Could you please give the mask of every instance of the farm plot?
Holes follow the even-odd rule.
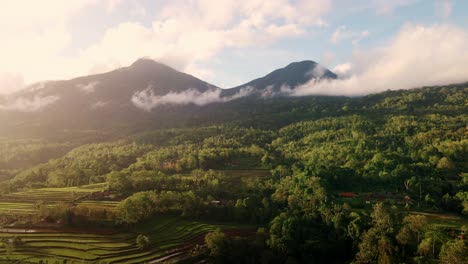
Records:
[[[59,203],[69,203],[76,202],[80,203],[89,195],[95,192],[103,191],[108,186],[105,184],[94,184],[77,187],[55,188],[43,188],[8,194],[0,196],[0,215],[7,216],[9,215],[18,217],[34,215],[38,212],[38,208],[37,204],[40,202],[49,207]],[[104,201],[104,202],[83,201],[83,204],[89,206],[111,209],[115,208],[117,203]]]
[[[37,210],[34,206],[33,204],[27,203],[6,202],[0,202],[0,214],[22,214],[20,215],[29,214],[33,214],[37,212]]]
[[[107,186],[105,183],[98,183],[100,184],[95,184],[76,187],[52,188],[42,188],[30,190],[29,191],[13,193],[5,195],[0,198],[1,201],[12,201],[24,203],[35,203],[38,201],[42,201],[47,203],[66,202],[71,202],[82,198],[95,192],[103,191]]]
[[[20,241],[14,248],[9,250],[4,247],[0,247],[0,260],[19,260],[23,263],[38,263],[42,261],[57,261],[70,260],[74,263],[142,263],[163,258],[168,256],[187,251],[192,248],[195,244],[202,243],[205,234],[218,228],[231,230],[238,227],[233,226],[195,221],[174,217],[160,217],[141,226],[121,233],[109,234],[90,234],[64,231],[59,233],[51,231],[43,232],[39,230],[34,233],[16,232],[0,233],[0,239],[5,242],[15,237]],[[136,238],[139,234],[143,234],[149,237],[150,244],[147,250],[140,250],[136,244]]]

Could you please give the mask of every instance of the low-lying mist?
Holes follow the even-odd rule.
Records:
[[[60,98],[57,96],[43,96],[37,95],[31,98],[22,97],[12,98],[6,98],[4,102],[0,104],[0,110],[12,111],[19,112],[35,112],[41,110],[47,106],[55,102]]]
[[[137,107],[149,112],[154,108],[159,106],[172,104],[179,105],[194,104],[200,106],[206,105],[212,103],[218,103],[227,102],[250,95],[253,89],[249,87],[243,89],[231,96],[221,96],[222,89],[210,89],[204,92],[199,91],[191,88],[182,92],[171,92],[161,96],[155,95],[151,86],[146,89],[135,93],[131,99],[132,103]]]

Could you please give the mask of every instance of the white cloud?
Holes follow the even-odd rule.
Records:
[[[356,54],[352,63],[354,68],[359,69],[347,79],[317,82],[312,82],[290,91],[291,95],[298,96],[316,94],[341,95],[361,95],[383,91],[388,89],[392,90],[414,88],[429,85],[440,85],[463,82],[468,80],[468,68],[465,64],[468,60],[468,30],[454,26],[448,25],[421,26],[416,25],[406,25],[400,31],[385,47],[362,53]],[[348,65],[340,65],[337,69],[347,70]]]
[[[331,43],[336,44],[337,44],[343,40],[343,39],[348,38],[350,37],[346,26],[341,26],[335,30],[332,34],[329,40]]]
[[[374,7],[377,15],[392,15],[394,14],[394,10],[400,7],[402,7],[410,5],[416,2],[416,0],[390,0],[392,1],[384,0],[371,0],[370,2]]]
[[[355,35],[357,36],[353,39],[352,43],[355,47],[356,46],[358,45],[360,41],[369,36],[370,32],[366,30],[364,31],[363,31],[358,34]]]
[[[28,86],[26,89],[26,90],[30,92],[33,91],[38,91],[46,87],[48,82],[46,81],[40,81],[42,82],[38,82]]]
[[[332,71],[340,77],[348,76],[352,68],[352,63],[348,62],[345,63],[336,65],[333,69]]]
[[[85,93],[90,94],[90,93],[94,93],[96,88],[99,83],[98,81],[94,81],[86,84],[79,84],[75,86]]]
[[[0,110],[8,111],[23,112],[34,112],[38,111],[55,102],[60,98],[56,96],[50,96],[42,97],[37,95],[36,97],[30,98],[19,97],[14,99],[8,99],[2,104],[0,104]]]
[[[347,0],[335,0],[334,3],[335,5],[340,7],[341,10],[345,10],[347,14],[351,13],[352,14],[359,13],[364,11],[366,12],[370,11],[374,13],[380,17],[383,16],[392,16],[397,9],[409,6],[419,1],[417,0],[355,0],[351,1]]]
[[[320,17],[330,9],[330,1],[297,1],[293,3],[285,0],[267,1],[236,1],[232,0],[218,1],[200,1],[173,1],[162,9],[158,18],[152,22],[151,26],[145,26],[139,23],[133,22],[122,23],[116,27],[107,30],[100,41],[82,52],[81,56],[85,58],[101,58],[106,61],[112,59],[118,61],[123,65],[127,65],[143,55],[147,56],[167,64],[179,70],[194,74],[202,72],[209,77],[213,73],[207,73],[207,69],[196,69],[199,64],[213,58],[223,50],[227,48],[241,48],[267,45],[279,39],[300,36],[311,26],[318,26],[324,24]]]
[[[195,89],[188,89],[182,92],[172,92],[159,96],[154,94],[151,86],[146,89],[135,93],[131,99],[132,103],[137,107],[146,111],[150,111],[155,108],[162,105],[183,105],[192,104],[201,106],[213,103],[227,102],[247,96],[253,93],[253,88],[249,87],[244,88],[232,96],[221,96],[222,90],[220,89],[211,89],[204,92],[201,92]]]
[[[435,11],[436,15],[444,19],[448,18],[452,13],[454,4],[454,1],[452,0],[436,0],[435,3]]]
[[[231,96],[225,97],[223,97],[223,99],[226,103],[226,101],[230,101],[238,99],[251,95],[255,92],[255,88],[250,86],[247,87],[243,88],[242,88],[235,94]],[[263,97],[263,94],[262,95]]]
[[[68,1],[56,0],[31,1],[27,0],[6,0],[1,2],[0,15],[0,35],[3,39],[0,43],[0,74],[8,73],[22,77],[26,84],[49,79],[67,78],[84,73],[86,69],[92,66],[91,62],[78,62],[80,58],[73,58],[65,55],[67,50],[73,49],[73,38],[78,36],[74,36],[70,29],[69,25],[73,19],[82,14],[84,10],[91,7],[104,9],[111,0],[72,0]],[[6,88],[0,83],[0,93],[9,93],[22,87]]]
[[[305,74],[306,77],[314,78],[318,78],[320,79],[325,73],[327,69],[323,66],[321,64],[317,64],[314,68]]]
[[[0,73],[0,95],[10,93],[18,90],[24,88],[24,80],[22,76],[23,75],[18,74],[2,73]]]
[[[366,30],[359,32],[349,30],[346,26],[340,26],[334,31],[330,37],[329,41],[333,44],[338,44],[345,40],[352,40],[352,45],[357,45],[361,40],[365,38],[369,35],[369,31]]]
[[[109,103],[110,102],[102,101],[98,101],[96,102],[91,105],[91,109],[93,109],[93,110],[102,108],[108,105]]]

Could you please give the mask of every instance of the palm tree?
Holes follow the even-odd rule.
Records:
[[[447,241],[449,239],[445,231],[441,229],[436,227],[437,226],[432,226],[425,234],[426,237],[431,238],[432,242],[432,254],[435,259],[435,250],[436,242],[440,242],[441,245]]]

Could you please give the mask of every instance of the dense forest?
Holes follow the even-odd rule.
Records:
[[[132,226],[162,215],[175,215],[188,218],[235,222],[258,227],[254,238],[228,237],[221,231],[210,232],[206,237],[206,248],[200,248],[186,263],[196,263],[202,256],[214,263],[431,263],[466,263],[468,249],[463,236],[467,233],[468,198],[468,89],[466,84],[387,92],[357,98],[337,97],[276,98],[264,99],[246,108],[249,98],[227,103],[214,112],[211,105],[200,111],[199,118],[176,126],[117,134],[107,137],[77,136],[65,141],[63,135],[39,139],[0,139],[0,195],[40,188],[69,187],[100,183],[107,183],[106,198],[118,202],[117,210],[96,211],[83,205],[68,207],[62,204],[42,207],[40,217],[63,218],[68,225],[91,225]],[[459,215],[464,221],[460,228],[433,223],[432,214]],[[145,238],[142,234],[138,243],[145,244]]]

